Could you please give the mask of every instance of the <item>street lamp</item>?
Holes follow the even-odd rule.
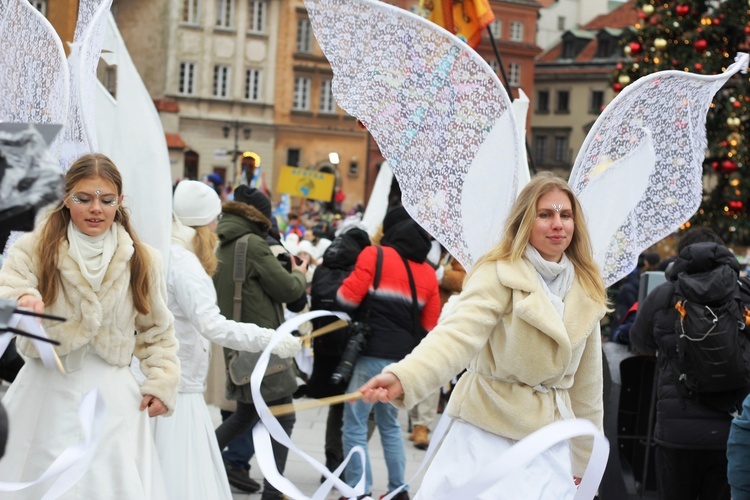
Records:
[[[234,130],[234,147],[232,151],[232,167],[233,171],[232,180],[232,185],[237,181],[237,160],[241,155],[242,153],[239,149],[239,131],[242,129],[244,139],[249,141],[251,134],[251,129],[244,123],[235,120],[230,122],[225,123],[222,127],[223,134],[225,138],[229,137],[231,131]]]

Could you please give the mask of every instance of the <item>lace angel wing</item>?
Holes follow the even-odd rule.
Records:
[[[707,142],[705,132],[706,114],[715,93],[738,71],[747,71],[748,55],[740,52],[733,64],[721,75],[706,76],[677,71],[663,71],[643,77],[627,87],[607,107],[597,120],[585,140],[572,170],[569,183],[579,197],[587,218],[596,260],[601,267],[605,283],[611,285],[635,267],[640,252],[674,231],[695,213],[702,199],[702,167]]]
[[[69,72],[62,43],[54,29],[47,19],[26,0],[1,0],[0,5],[0,38],[3,42],[0,52],[0,122],[32,123],[41,124],[65,124],[68,112],[69,98]],[[54,155],[58,151],[62,141],[60,133],[48,150]]]
[[[499,240],[505,218],[515,198],[522,141],[519,136],[509,98],[496,75],[481,57],[456,37],[434,24],[405,10],[374,0],[305,0],[315,35],[334,72],[333,91],[337,104],[364,123],[377,142],[400,184],[403,204],[414,219],[438,240],[468,269]]]
[[[111,6],[112,0],[80,0],[77,23],[68,63],[70,70],[70,104],[60,162],[66,169],[74,160],[84,154],[98,150],[95,122],[96,115],[94,99],[90,98],[95,94],[97,82],[96,71],[100,56],[107,14]]]
[[[141,239],[161,252],[166,266],[171,238],[172,188],[170,164],[164,130],[152,100],[131,58],[111,13],[106,13],[102,57],[107,64],[117,68],[115,98],[97,80],[95,90],[95,120],[99,151],[112,159],[122,174],[126,205],[130,211],[134,228]]]

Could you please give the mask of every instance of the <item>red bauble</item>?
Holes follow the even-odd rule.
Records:
[[[750,35],[750,26],[746,26],[744,29],[744,31],[746,35]]]
[[[629,46],[631,50],[631,54],[636,55],[640,53],[642,49],[642,45],[638,42],[630,42]]]
[[[622,63],[617,63],[616,66],[616,68],[618,71],[623,69],[623,67],[624,67]]]
[[[690,7],[687,5],[678,5],[675,10],[676,14],[681,17],[688,15],[690,11]]]
[[[659,18],[657,17],[651,17],[649,20],[650,24],[654,25],[658,25],[659,23]],[[661,30],[661,27],[660,28]]]
[[[732,105],[735,109],[739,109],[741,106],[741,102],[739,101],[734,101],[732,104]]]
[[[623,85],[618,82],[615,82],[612,87],[612,88],[615,92],[619,92],[623,89]]]
[[[721,162],[721,166],[722,172],[727,173],[731,173],[737,170],[738,166],[736,162],[730,159],[726,159]]]
[[[720,18],[717,18],[712,20],[712,25],[717,26],[721,24]]]
[[[705,51],[709,43],[704,39],[699,39],[695,41],[694,45],[694,49],[699,52]]]
[[[648,17],[643,11],[639,11],[637,14],[637,17],[640,19],[646,19]]]
[[[740,200],[730,200],[728,204],[730,209],[735,211],[739,211],[743,209],[744,205],[744,203]]]
[[[720,147],[724,148],[728,147],[729,143],[726,141],[722,141],[718,144],[720,144]]]
[[[680,65],[680,61],[676,59],[673,59],[672,61],[672,65],[675,67],[679,67]]]
[[[695,63],[694,65],[694,69],[697,71],[702,71],[703,67],[701,63]]]
[[[713,161],[711,164],[712,169],[716,172],[720,171],[719,170],[720,164],[718,161]]]

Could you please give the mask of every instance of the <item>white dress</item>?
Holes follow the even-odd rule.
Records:
[[[480,429],[471,424],[455,420],[448,431],[422,481],[415,500],[430,500],[440,498],[458,498],[448,493],[456,490],[460,491],[461,486],[472,479],[484,466],[512,447],[517,442]],[[527,466],[504,476],[474,500],[499,500],[572,499],[577,491],[573,478],[569,447],[566,441],[556,445],[537,457]]]
[[[9,415],[9,438],[5,455],[0,462],[0,481],[23,482],[37,479],[66,448],[83,442],[84,438],[78,417],[78,410],[82,397],[94,387],[98,388],[105,402],[105,419],[98,448],[90,467],[80,480],[59,498],[67,500],[125,499],[160,500],[167,498],[158,458],[149,426],[149,417],[146,411],[139,410],[142,397],[137,383],[128,367],[118,367],[110,364],[90,351],[79,370],[63,375],[57,371],[46,368],[39,359],[28,359],[2,401]],[[51,479],[40,484],[15,493],[2,493],[2,499],[19,499],[40,500],[55,480]]]

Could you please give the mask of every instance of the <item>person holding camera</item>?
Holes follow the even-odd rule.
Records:
[[[342,308],[350,311],[361,337],[367,337],[366,343],[354,365],[348,391],[355,391],[389,364],[399,361],[412,351],[435,325],[439,316],[440,304],[436,274],[426,258],[431,247],[430,236],[411,218],[403,207],[397,207],[387,213],[383,222],[383,234],[380,247],[367,247],[359,254],[353,271],[343,282],[337,293],[337,301]],[[356,485],[364,468],[366,472],[366,491],[370,492],[373,482],[369,455],[367,451],[367,420],[373,406],[388,471],[388,490],[393,491],[404,483],[405,452],[397,409],[391,405],[359,400],[345,404],[343,434],[344,456],[356,445],[365,449],[366,463],[362,464],[358,455],[353,456],[345,471],[345,481],[352,486]],[[405,490],[394,498],[401,500],[410,498]]]
[[[283,321],[283,303],[298,300],[305,293],[307,262],[303,259],[301,263],[291,259],[292,272],[288,272],[272,252],[266,239],[271,223],[271,203],[267,196],[256,189],[241,185],[235,191],[234,201],[223,204],[223,216],[216,228],[220,243],[217,252],[219,262],[214,278],[219,308],[224,316],[234,317],[235,280],[234,275],[236,264],[244,268],[238,321],[245,323],[253,323],[261,327],[276,329]],[[249,380],[258,355],[224,348],[227,371],[226,387],[228,399],[237,401],[237,410],[216,429],[217,440],[221,450],[260,421],[252,397]],[[270,366],[273,372],[267,370],[261,389],[268,406],[290,403],[297,386],[293,361],[273,357]],[[225,463],[231,485],[241,485],[249,481],[245,470],[247,464],[245,459],[243,463]],[[273,441],[273,450],[278,470],[283,473],[289,449]],[[282,494],[265,480],[262,500],[282,499]],[[295,414],[279,417],[280,426],[290,435],[295,421]],[[235,263],[238,242],[247,236],[245,262]]]

